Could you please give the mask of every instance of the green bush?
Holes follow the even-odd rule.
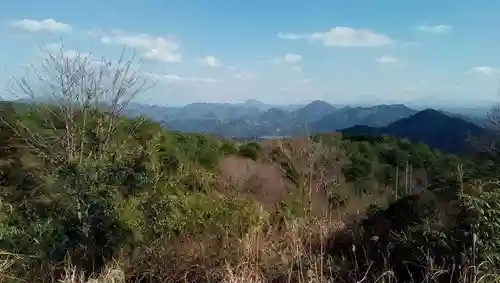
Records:
[[[239,155],[256,160],[259,156],[262,150],[262,146],[259,144],[255,142],[249,142],[240,145],[238,151]]]
[[[394,184],[394,182],[396,175],[396,168],[395,168],[388,164],[379,164],[375,169],[375,177],[380,183],[385,184]]]
[[[196,192],[192,193],[183,191],[171,184],[172,185],[165,185],[163,189],[158,189],[144,200],[143,207],[146,220],[149,225],[145,228],[151,240],[158,238],[168,239],[172,237],[202,234],[206,234],[224,236],[240,236],[248,230],[251,226],[256,225],[261,221],[260,217],[255,208],[250,202],[229,197],[219,197],[201,192]]]
[[[348,182],[353,182],[359,179],[364,178],[369,176],[371,172],[373,164],[371,160],[361,155],[353,155],[350,159],[348,165],[343,168],[343,172],[345,177]]]
[[[227,140],[223,140],[221,143],[220,149],[219,150],[225,155],[233,155],[237,153],[238,153],[238,148],[234,142]]]

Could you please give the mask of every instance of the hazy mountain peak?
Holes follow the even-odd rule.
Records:
[[[320,100],[316,100],[293,112],[297,121],[300,121],[304,123],[309,123],[317,120],[324,116],[329,114],[335,111],[335,107],[328,103]]]
[[[322,113],[334,111],[335,109],[336,108],[332,105],[324,101],[320,100],[315,100],[301,108],[297,110],[297,112],[301,112],[303,113],[311,111],[316,112],[322,112]]]
[[[266,104],[258,100],[254,99],[249,99],[247,100],[243,103],[243,104],[251,106],[259,106],[264,105]]]
[[[332,108],[334,107],[330,104],[322,100],[315,100],[311,102],[307,105],[305,106],[323,106],[332,107]]]
[[[403,121],[407,120],[422,121],[439,121],[445,119],[454,119],[454,118],[440,111],[434,109],[428,108],[418,112],[407,118],[402,120]]]

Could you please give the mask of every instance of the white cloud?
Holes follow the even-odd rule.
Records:
[[[340,26],[323,32],[316,32],[309,34],[283,33],[278,34],[279,38],[287,40],[293,40],[308,39],[314,41],[319,41],[328,47],[378,47],[393,44],[394,40],[387,35],[368,29],[357,29],[348,27]]]
[[[173,74],[166,74],[148,73],[147,75],[152,78],[156,80],[174,84],[175,83],[206,83],[211,84],[220,83],[223,81],[218,79],[206,77],[183,77]]]
[[[83,59],[87,58],[97,62],[97,59],[93,58],[93,57],[90,53],[84,52],[80,52],[76,50],[70,49],[69,50],[65,50],[62,55],[70,59],[74,59],[78,57],[79,57]]]
[[[303,34],[287,33],[279,33],[278,36],[278,38],[288,40],[297,40],[307,38],[307,34]]]
[[[426,32],[431,33],[445,33],[449,32],[452,28],[452,26],[450,25],[446,25],[443,24],[439,25],[421,25],[416,27],[417,30]]]
[[[300,55],[292,53],[287,53],[281,57],[275,58],[273,60],[274,63],[279,63],[283,62],[287,64],[294,65],[300,63],[303,59],[304,58]]]
[[[234,79],[238,80],[247,81],[252,79],[256,77],[257,76],[253,73],[249,72],[239,72],[241,73],[236,73],[231,76]]]
[[[91,64],[98,64],[102,63],[101,59],[97,58],[88,52],[82,52],[75,49],[66,48],[60,43],[51,43],[49,44],[43,45],[40,55],[41,57],[45,57],[49,53],[57,57],[61,56],[71,60],[74,59],[79,58],[83,60],[87,60]]]
[[[283,58],[283,60],[287,63],[292,64],[296,64],[302,61],[303,59],[304,58],[300,55],[292,53],[286,53]]]
[[[61,43],[52,43],[43,45],[40,55],[44,59],[49,53],[58,58],[63,58],[71,60],[76,60],[79,62],[86,62],[90,68],[91,67],[99,68],[105,65],[111,69],[116,71],[116,68],[122,67],[124,66],[124,62],[121,63],[117,61],[113,60],[109,60],[100,56],[96,56],[89,52],[83,52],[75,49],[67,48]],[[130,74],[140,71],[141,66],[133,62],[130,66]]]
[[[110,34],[102,36],[101,42],[105,44],[115,44],[126,45],[140,50],[146,59],[162,61],[166,63],[176,63],[181,61],[182,57],[179,44],[171,37],[156,36],[148,34],[128,34],[121,31],[115,31]]]
[[[384,55],[386,56],[382,56],[376,59],[376,62],[383,64],[393,64],[398,62],[399,60],[398,58],[391,55]]]
[[[72,28],[69,24],[58,22],[53,19],[45,19],[40,21],[36,20],[25,19],[17,21],[11,23],[12,26],[26,31],[33,32],[47,31],[50,32],[71,32]]]
[[[492,75],[490,74],[500,73],[500,69],[494,67],[488,66],[478,66],[471,69],[470,72],[473,72],[486,75]]]
[[[62,48],[63,49],[65,48],[61,42],[54,42],[56,43],[51,43],[42,45],[42,50],[40,51],[44,52],[46,51],[51,53],[60,52]]]
[[[203,58],[202,58],[199,60],[201,64],[212,67],[220,67],[222,64],[220,59],[214,56],[207,56]]]
[[[298,66],[294,66],[290,69],[295,72],[300,73],[302,72],[302,67]]]
[[[94,28],[96,29],[92,29],[84,31],[84,35],[89,36],[103,36],[105,34],[103,30],[98,28]]]

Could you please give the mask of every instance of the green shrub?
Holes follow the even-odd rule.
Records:
[[[162,189],[158,190],[148,196],[142,205],[146,219],[149,224],[146,228],[151,239],[160,238],[167,239],[181,235],[185,236],[192,235],[207,234],[223,236],[240,236],[247,231],[251,227],[258,224],[261,220],[254,206],[250,202],[230,197],[217,197],[213,195],[200,192],[191,193],[189,192],[184,192],[174,185],[167,185]]]
[[[359,179],[364,178],[369,176],[371,172],[373,164],[371,160],[361,155],[353,155],[350,159],[348,165],[343,168],[343,172],[347,181],[352,182],[356,181]]]
[[[375,169],[375,178],[380,182],[384,184],[394,184],[394,182],[396,175],[396,168],[395,168],[388,164],[379,164]]]
[[[250,142],[242,144],[239,147],[238,152],[241,156],[253,159],[253,160],[257,160],[260,154],[262,149],[261,145],[255,142]]]
[[[238,148],[234,142],[227,140],[223,140],[221,143],[220,149],[219,149],[223,154],[228,155],[233,155],[237,153],[238,153]]]

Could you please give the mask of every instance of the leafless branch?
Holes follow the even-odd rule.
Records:
[[[99,60],[90,54],[75,52],[66,52],[62,43],[58,52],[42,47],[43,58],[38,64],[31,67],[33,77],[24,76],[18,77],[13,77],[8,89],[15,97],[26,97],[36,106],[32,108],[38,117],[49,130],[49,132],[36,130],[21,121],[22,136],[30,146],[42,151],[46,154],[53,155],[62,161],[72,161],[79,160],[91,154],[97,159],[103,159],[114,147],[119,148],[123,146],[116,144],[116,135],[122,120],[122,116],[130,103],[139,93],[146,91],[153,86],[148,77],[142,77],[137,71],[133,71],[135,54],[129,60],[125,56],[125,47],[117,61],[107,60],[103,58]],[[98,142],[94,144],[87,138],[91,133]]]

